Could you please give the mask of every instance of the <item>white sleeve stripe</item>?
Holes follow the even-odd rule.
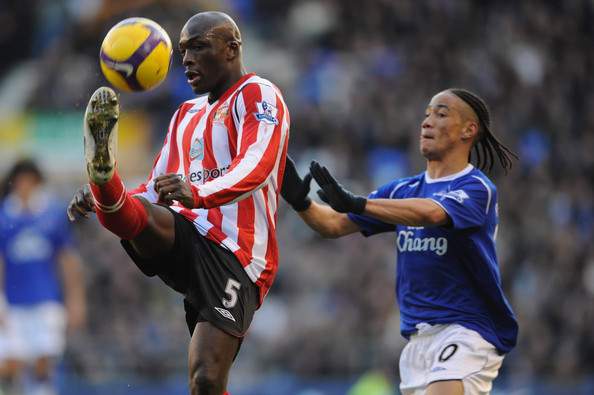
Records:
[[[397,184],[394,188],[390,194],[390,198],[393,198],[394,195],[402,186],[407,184],[407,182],[404,182]]]
[[[491,189],[483,179],[477,176],[471,176],[479,180],[485,187],[488,193],[488,197],[487,204],[485,209],[485,213],[489,214],[488,213],[492,196],[492,192]]]

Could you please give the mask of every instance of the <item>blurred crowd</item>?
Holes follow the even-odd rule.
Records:
[[[197,11],[220,10],[230,14],[242,30],[246,68],[275,82],[282,91],[292,113],[289,152],[303,173],[314,158],[326,165],[348,188],[362,195],[389,180],[423,171],[425,162],[417,150],[420,126],[426,105],[435,93],[453,86],[477,92],[490,105],[494,133],[521,158],[507,176],[495,168],[490,176],[498,187],[500,215],[498,243],[503,288],[520,322],[519,346],[505,359],[500,375],[510,380],[550,379],[577,380],[594,375],[594,152],[594,29],[594,4],[591,0],[542,1],[404,0],[293,0],[281,1],[247,0],[206,1],[162,0],[5,0],[0,4],[1,90],[20,78],[10,103],[0,103],[0,111],[83,111],[91,92],[105,82],[97,59],[102,38],[112,25],[128,16],[153,18],[168,31],[175,45],[184,22]],[[395,253],[394,235],[380,235],[363,242],[360,234],[338,240],[323,240],[304,226],[288,205],[281,203],[277,228],[282,259],[277,278],[243,345],[236,369],[248,376],[274,371],[289,371],[302,376],[356,376],[370,370],[382,370],[396,382],[398,357],[404,341],[399,334],[399,319],[394,293]],[[92,220],[75,224],[85,262],[89,300],[88,330],[71,338],[67,362],[73,372],[97,380],[125,372],[154,378],[185,371],[187,337],[180,297],[169,292],[158,280],[144,278],[112,237]],[[120,94],[124,111],[143,111],[151,123],[150,137],[154,152],[160,149],[170,116],[181,101],[192,97],[176,51],[171,72],[161,87],[141,94]],[[146,177],[155,158],[146,159]]]

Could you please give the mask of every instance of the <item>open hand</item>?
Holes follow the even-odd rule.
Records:
[[[325,202],[329,204],[335,211],[342,213],[347,213],[362,214],[365,209],[367,199],[363,197],[354,195],[343,187],[330,173],[326,167],[321,165],[316,161],[312,161],[310,167],[310,172],[313,177],[321,188],[318,192],[319,197]]]
[[[310,184],[312,177],[310,173],[306,174],[302,180],[296,169],[295,163],[287,154],[285,169],[283,179],[283,183],[281,187],[281,195],[285,201],[291,205],[295,211],[301,212],[307,210],[310,206],[312,202],[308,195],[310,191]]]
[[[75,222],[75,213],[84,218],[89,218],[89,212],[96,212],[94,200],[92,195],[90,185],[86,183],[83,187],[77,190],[69,205],[67,209],[67,214],[71,222]]]

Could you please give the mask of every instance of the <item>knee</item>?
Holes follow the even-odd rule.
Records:
[[[222,395],[225,391],[225,380],[217,369],[205,363],[195,365],[190,371],[189,384],[191,395]]]

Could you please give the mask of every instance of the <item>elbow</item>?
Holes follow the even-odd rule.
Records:
[[[331,223],[321,227],[317,227],[316,231],[322,238],[327,239],[337,239],[343,236],[347,233],[341,226],[335,223]]]
[[[424,224],[423,226],[440,226],[449,224],[451,221],[450,217],[444,209],[440,207],[436,207],[435,209],[428,212],[423,220]]]
[[[336,239],[340,237],[341,235],[336,232],[328,231],[329,230],[325,230],[323,231],[319,231],[317,232],[322,238],[327,239]]]

